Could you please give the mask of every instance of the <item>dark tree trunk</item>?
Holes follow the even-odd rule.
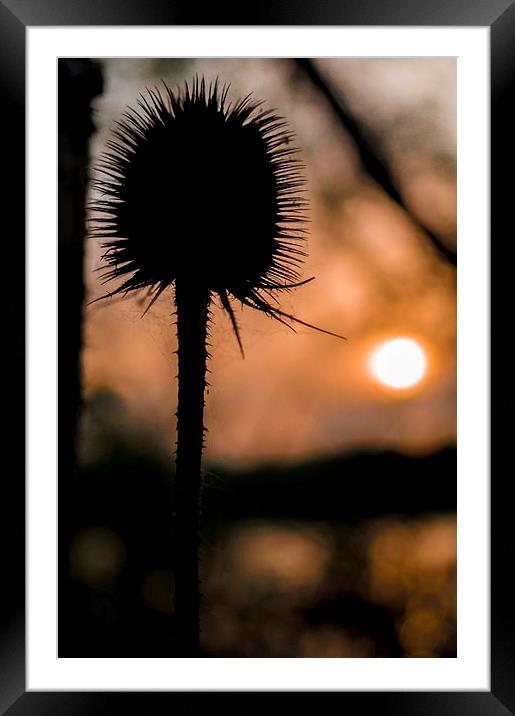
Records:
[[[66,648],[66,635],[71,633],[68,593],[69,585],[68,566],[69,544],[74,530],[73,509],[73,480],[76,464],[76,444],[77,424],[81,403],[81,381],[82,311],[84,295],[83,271],[85,227],[85,205],[88,182],[89,138],[94,130],[91,114],[91,99],[102,92],[103,82],[100,66],[93,61],[80,59],[61,59],[58,66],[58,149],[59,157],[58,194],[58,290],[59,294],[58,317],[58,451],[59,467],[58,480],[59,502],[59,596],[61,607],[59,611],[59,650]]]

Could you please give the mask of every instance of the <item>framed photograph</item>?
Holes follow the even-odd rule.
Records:
[[[503,507],[509,505],[508,483],[492,476],[491,446],[507,444],[507,426],[490,422],[490,305],[503,306],[509,283],[495,276],[491,246],[507,244],[513,116],[515,8],[508,0],[472,11],[457,6],[321,7],[232,16],[223,9],[195,25],[189,9],[156,1],[139,8],[107,2],[101,8],[10,0],[0,5],[2,72],[9,174],[7,202],[15,252],[27,248],[27,475],[11,477],[4,545],[8,592],[0,651],[2,708],[10,713],[110,713],[134,698],[156,713],[192,699],[224,698],[224,706],[257,713],[270,699],[336,697],[344,708],[370,707],[388,714],[504,714],[514,710],[514,639],[506,553],[513,541]],[[13,320],[12,333],[23,344],[21,329]]]

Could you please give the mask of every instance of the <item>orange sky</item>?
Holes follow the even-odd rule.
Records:
[[[289,63],[272,60],[192,60],[187,66],[165,61],[114,60],[107,63],[106,93],[96,101],[97,132],[92,145],[93,161],[104,148],[112,123],[145,86],[163,78],[172,84],[192,77],[195,71],[231,82],[231,97],[252,91],[286,117],[298,136],[308,179],[312,219],[304,277],[315,276],[316,280],[283,298],[282,308],[309,322],[347,336],[346,342],[302,328],[295,333],[250,309],[237,310],[246,357],[242,359],[225,313],[215,306],[206,423],[208,428],[207,455],[213,459],[246,464],[264,460],[291,459],[363,447],[392,447],[407,451],[431,449],[456,438],[456,277],[454,269],[440,260],[409,220],[360,171],[352,143],[341,132],[320,97],[293,77]],[[455,60],[326,60],[318,65],[336,86],[343,89],[356,114],[380,142],[407,200],[433,229],[452,242],[456,226],[455,147]],[[176,393],[175,331],[171,293],[165,293],[142,320],[143,305],[138,298],[97,303],[87,308],[83,362],[86,397],[105,387],[120,395],[133,419],[149,422],[174,444]],[[397,392],[380,387],[367,370],[369,353],[381,340],[402,334],[416,338],[428,353],[428,374],[418,388]],[[103,290],[98,282],[99,248],[92,240],[87,244],[86,281],[90,299]]]

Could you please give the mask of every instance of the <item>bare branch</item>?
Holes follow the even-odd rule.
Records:
[[[337,97],[325,79],[323,79],[310,59],[304,58],[298,58],[294,61],[329,103],[342,128],[350,135],[358,151],[364,169],[382,188],[387,195],[400,207],[410,219],[422,232],[441,256],[447,260],[452,266],[457,267],[457,253],[451,249],[413,214],[396,187],[391,174],[385,162],[380,158],[380,154],[374,146],[371,140],[367,137],[347,106],[339,90]]]

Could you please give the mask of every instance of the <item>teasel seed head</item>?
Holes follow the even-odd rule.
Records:
[[[307,201],[304,197],[305,181],[294,138],[283,119],[272,110],[263,110],[250,94],[233,104],[227,100],[229,85],[220,86],[218,80],[208,85],[197,77],[174,92],[167,86],[149,89],[139,97],[137,109],[129,108],[118,123],[97,168],[99,177],[92,182],[98,197],[91,204],[94,214],[89,235],[102,241],[104,266],[103,283],[119,279],[119,286],[100,298],[147,289],[151,298],[147,310],[162,293],[177,280],[219,297],[232,322],[237,338],[241,343],[231,302],[235,299],[284,323],[284,318],[316,328],[280,310],[275,293],[301,285],[300,270],[305,254]]]

